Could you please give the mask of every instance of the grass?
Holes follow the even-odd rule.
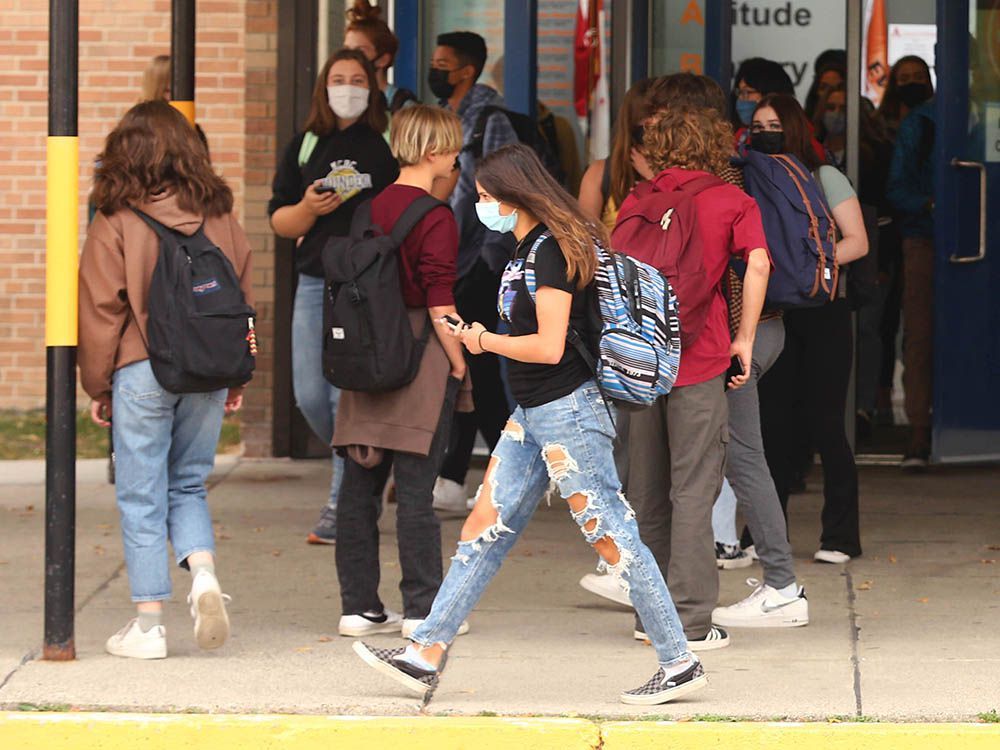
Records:
[[[992,710],[978,714],[979,720],[984,723],[1000,723],[1000,713],[998,713],[997,709],[992,709]]]
[[[0,460],[45,458],[45,414],[43,410],[20,411],[0,410]],[[102,458],[108,456],[108,439],[107,430],[94,424],[87,413],[80,412],[76,421],[78,458]],[[239,421],[235,418],[225,418],[218,448],[218,453],[230,453],[237,449],[241,441]]]

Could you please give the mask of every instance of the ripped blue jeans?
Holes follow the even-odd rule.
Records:
[[[470,541],[461,541],[427,619],[414,631],[411,640],[419,645],[450,644],[527,524],[551,480],[557,484],[561,496],[569,502],[573,516],[588,543],[594,544],[606,539],[613,543],[611,562],[602,559],[601,564],[629,593],[662,665],[667,666],[694,658],[689,652],[682,625],[656,561],[640,539],[634,514],[621,490],[613,458],[615,432],[596,383],[589,381],[567,396],[538,407],[515,409],[497,444],[477,495],[477,503],[487,497],[497,514],[495,522]]]

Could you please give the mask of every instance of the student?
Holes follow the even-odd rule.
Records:
[[[805,110],[809,119],[815,121],[818,104],[826,98],[830,91],[845,85],[846,79],[846,61],[838,55],[834,58],[831,54],[825,62],[817,57],[814,79],[806,98]],[[825,54],[839,51],[828,50]]]
[[[391,115],[402,108],[419,102],[416,95],[410,90],[396,86],[388,81],[388,71],[393,65],[399,45],[398,39],[381,16],[382,8],[371,5],[369,0],[355,0],[353,4],[347,11],[347,25],[345,31],[344,48],[360,50],[375,67],[379,91],[383,93],[388,111]]]
[[[459,247],[455,303],[463,318],[479,320],[491,330],[497,329],[497,313],[493,303],[504,263],[509,258],[512,244],[500,234],[486,229],[476,217],[475,159],[471,151],[463,150],[459,157],[460,169],[435,186],[435,195],[449,200],[459,227]],[[434,492],[436,509],[466,513],[468,498],[464,485],[477,430],[492,450],[510,412],[497,355],[489,353],[479,357],[467,357],[472,382],[475,412],[456,415],[445,462]],[[483,108],[489,106],[505,106],[502,97],[491,87],[478,83],[487,59],[486,43],[482,37],[472,32],[453,32],[439,35],[427,79],[430,89],[441,105],[458,115],[462,123],[464,146],[469,144]],[[483,156],[518,140],[508,118],[498,112],[487,120],[483,145]]]
[[[172,545],[176,562],[193,573],[189,601],[197,644],[203,648],[219,648],[229,636],[229,620],[215,571],[214,536],[205,483],[212,469],[224,413],[236,412],[242,404],[242,388],[178,395],[166,391],[155,378],[146,349],[149,287],[160,253],[160,239],[133,208],[182,233],[192,235],[201,227],[233,265],[245,299],[252,303],[250,249],[243,231],[232,214],[233,198],[230,188],[212,169],[202,142],[182,115],[162,99],[134,105],[108,137],[95,174],[94,198],[98,211],[88,230],[80,261],[79,338],[78,352],[82,386],[92,398],[91,417],[96,424],[112,428],[116,455],[116,493],[132,601],[136,602],[137,616],[107,640],[106,649],[112,655],[144,659],[164,658],[167,654],[166,635],[162,620],[163,602],[172,596],[167,543]]]
[[[172,98],[170,89],[171,81],[171,59],[169,55],[158,55],[153,57],[143,73],[141,91],[141,101],[150,101],[159,100],[168,101]],[[200,125],[195,124],[196,133],[208,152],[208,144],[206,136]]]
[[[909,434],[901,466],[906,471],[918,471],[926,468],[930,456],[934,325],[934,178],[935,108],[932,85],[916,62],[910,62],[912,82],[897,85],[893,90],[900,103],[900,112],[910,109],[899,126],[888,181],[888,198],[898,213],[902,240],[903,294],[902,298],[904,407],[909,424]],[[907,71],[904,67],[898,77],[901,82]]]
[[[820,547],[813,557],[818,562],[841,564],[861,554],[858,512],[858,481],[854,456],[846,436],[844,421],[848,385],[853,359],[851,312],[846,298],[842,296],[818,307],[786,309],[784,319],[786,333],[784,351],[762,380],[759,385],[761,424],[766,456],[782,508],[786,509],[797,449],[801,438],[797,429],[799,422],[790,394],[800,392],[808,440],[820,452],[824,476],[824,501]],[[867,254],[868,242],[860,205],[850,182],[835,168],[820,162],[811,146],[811,130],[803,109],[793,97],[785,95],[767,96],[760,102],[752,120],[751,147],[769,153],[792,154],[817,175],[841,238],[836,244],[837,263],[842,267]]]
[[[379,91],[374,67],[360,51],[342,49],[330,57],[321,70],[314,88],[310,112],[303,131],[295,136],[285,150],[273,182],[273,194],[268,206],[272,228],[279,236],[298,240],[294,255],[298,274],[292,322],[292,377],[296,403],[313,432],[327,445],[332,438],[340,392],[324,379],[321,362],[324,274],[320,254],[329,237],[348,235],[355,208],[396,180],[399,169],[382,134],[388,125],[384,99]],[[307,541],[313,544],[334,544],[336,539],[336,502],[343,469],[343,460],[334,453],[329,499]],[[327,193],[316,190],[321,188],[335,188]]]
[[[445,450],[457,398],[467,370],[461,344],[436,325],[436,335],[428,338],[416,380],[395,391],[369,393],[343,390],[332,443],[336,449],[347,453],[337,512],[338,541],[336,557],[343,611],[339,627],[340,635],[355,636],[402,630],[407,636],[426,618],[442,580],[440,525],[432,507],[433,488]],[[415,201],[430,194],[435,179],[448,177],[462,145],[461,125],[457,116],[440,108],[417,105],[398,112],[391,126],[391,148],[401,167],[399,178],[374,198],[371,204],[371,223],[388,234]],[[400,284],[414,332],[425,330],[428,315],[432,322],[456,313],[453,296],[458,239],[457,226],[449,206],[441,204],[427,212],[408,234],[399,251]],[[394,470],[403,618],[383,606],[378,594],[379,576],[378,520],[380,513],[381,491],[390,470]]]
[[[921,57],[909,55],[901,58],[892,66],[885,92],[879,106],[879,113],[894,136],[910,112],[931,98],[934,92],[929,66]]]
[[[628,439],[630,471],[627,490],[636,508],[640,530],[673,592],[689,644],[696,650],[718,649],[729,645],[728,632],[712,624],[712,611],[718,600],[719,582],[711,520],[713,505],[721,489],[729,438],[726,388],[746,385],[751,370],[758,320],[764,300],[770,264],[757,203],[735,185],[720,183],[695,194],[693,201],[702,243],[703,265],[711,286],[711,298],[703,330],[683,352],[678,377],[670,394],[657,400],[651,408],[632,414]],[[728,169],[732,148],[732,128],[719,111],[713,109],[675,107],[659,113],[645,127],[644,150],[661,189],[673,189]],[[731,339],[723,283],[732,257],[740,257],[747,262],[742,298],[742,315],[736,335]],[[739,358],[744,373],[727,384],[726,375],[732,356]],[[635,638],[646,639],[649,631],[640,615],[636,621]],[[622,216],[636,198],[633,194],[622,207]]]
[[[606,229],[581,211],[575,201],[548,174],[533,151],[522,144],[503,148],[482,160],[477,174],[478,214],[493,231],[514,233],[518,246],[507,268],[497,302],[512,330],[506,337],[491,332],[479,322],[458,325],[450,330],[474,356],[491,350],[509,359],[511,386],[518,403],[492,456],[475,505],[464,526],[455,557],[427,620],[412,635],[409,647],[380,650],[358,642],[354,649],[367,663],[426,697],[434,690],[460,623],[474,606],[528,522],[550,479],[556,482],[586,540],[594,546],[647,621],[660,668],[646,684],[619,696],[624,703],[654,704],[667,702],[708,684],[700,663],[688,650],[671,597],[648,549],[641,543],[634,517],[616,478],[612,455],[614,432],[611,413],[581,355],[566,341],[570,325],[577,331],[587,331],[587,312],[596,265],[595,242],[607,243]],[[533,249],[537,295],[532,301],[524,280],[526,258]]]

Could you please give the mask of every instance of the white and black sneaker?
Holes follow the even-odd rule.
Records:
[[[699,639],[694,639],[688,638],[688,649],[693,652],[713,650],[724,648],[730,645],[730,639],[728,633],[722,628],[714,625],[705,636]],[[648,635],[637,626],[633,633],[634,639],[638,641],[650,641]]]
[[[621,703],[635,705],[656,705],[669,702],[707,686],[708,680],[699,661],[686,670],[677,675],[667,676],[662,667],[657,672],[649,681],[639,688],[623,692],[620,696]]]
[[[733,545],[716,542],[715,545],[717,568],[727,570],[739,569],[751,566],[754,560],[737,544]]]
[[[390,610],[386,609],[381,613],[371,612],[371,611],[360,614],[341,616],[338,627],[339,635],[347,637],[360,637],[374,634],[389,633],[399,633],[402,627],[403,619],[401,615]]]
[[[421,696],[427,700],[436,688],[447,659],[446,651],[437,670],[427,670],[400,658],[406,651],[406,647],[387,649],[374,647],[357,640],[353,645],[353,650],[365,663]]]
[[[752,593],[741,601],[727,607],[718,607],[713,610],[712,619],[714,624],[729,627],[768,628],[782,628],[806,626],[809,622],[809,610],[804,588],[798,587],[794,596],[786,597],[779,591],[750,577],[746,583],[753,588]]]

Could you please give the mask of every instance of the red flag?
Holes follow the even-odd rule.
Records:
[[[598,0],[578,0],[575,35],[574,66],[574,101],[577,114],[581,119],[587,118],[590,107],[591,94],[596,84],[600,70],[598,23]]]

